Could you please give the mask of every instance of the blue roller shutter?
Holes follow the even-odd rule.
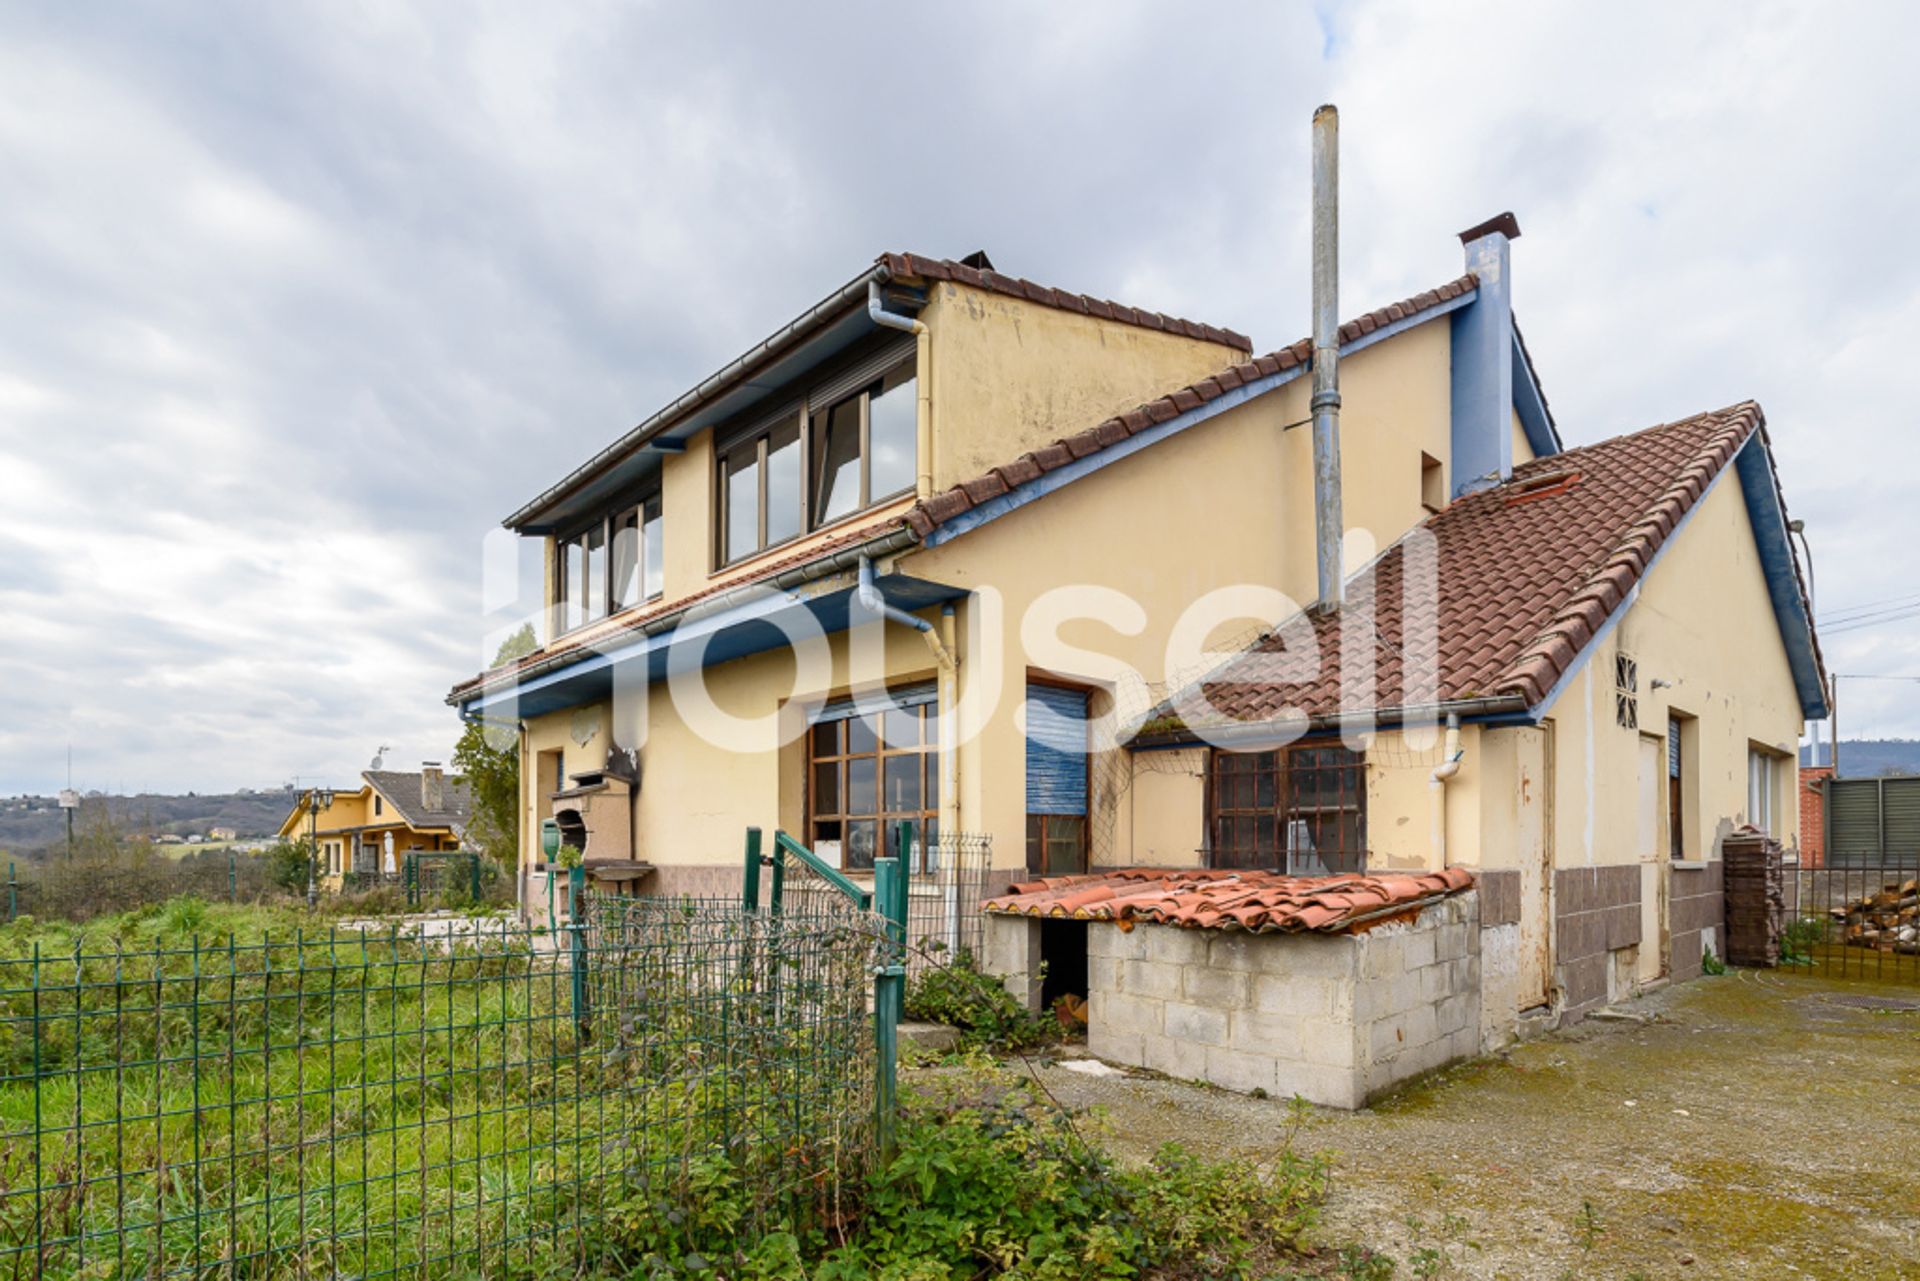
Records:
[[[809,717],[809,724],[822,724],[864,716],[877,715],[890,707],[906,709],[932,704],[937,701],[937,684],[929,684],[921,686],[884,690],[834,701],[821,707]]]
[[[1085,692],[1029,683],[1026,692],[1026,812],[1030,814],[1084,816],[1087,812],[1087,713]]]

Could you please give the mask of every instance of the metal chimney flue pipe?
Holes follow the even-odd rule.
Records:
[[[1311,401],[1318,598],[1318,609],[1339,607],[1343,599],[1341,483],[1340,470],[1338,356],[1339,339],[1338,294],[1338,109],[1329,104],[1316,109],[1312,129],[1312,388]]]

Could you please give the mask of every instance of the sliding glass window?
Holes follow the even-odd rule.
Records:
[[[660,495],[654,494],[633,506],[618,510],[558,541],[556,548],[560,631],[569,632],[610,614],[659,597],[664,589],[663,526]]]

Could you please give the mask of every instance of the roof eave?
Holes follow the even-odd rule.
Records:
[[[1197,730],[1186,728],[1139,736],[1124,745],[1130,750],[1164,750],[1205,745],[1224,747],[1230,750],[1261,750],[1284,745],[1305,737],[1352,729],[1365,730],[1372,727],[1403,728],[1413,723],[1437,723],[1454,714],[1465,719],[1508,716],[1530,712],[1525,695],[1517,693],[1459,698],[1427,704],[1340,711],[1300,718],[1241,722],[1224,726],[1208,726]]]
[[[891,274],[885,261],[878,261],[765,339],[726,364],[636,426],[502,521],[503,526],[517,532],[540,523],[541,516],[607,467],[656,440],[684,417],[741,383],[754,370],[855,307],[865,307],[868,284],[887,281]]]

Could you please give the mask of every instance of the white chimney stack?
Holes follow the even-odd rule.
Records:
[[[440,762],[423,762],[421,773],[421,801],[424,809],[429,812],[437,812],[443,809],[444,799],[444,777]]]

